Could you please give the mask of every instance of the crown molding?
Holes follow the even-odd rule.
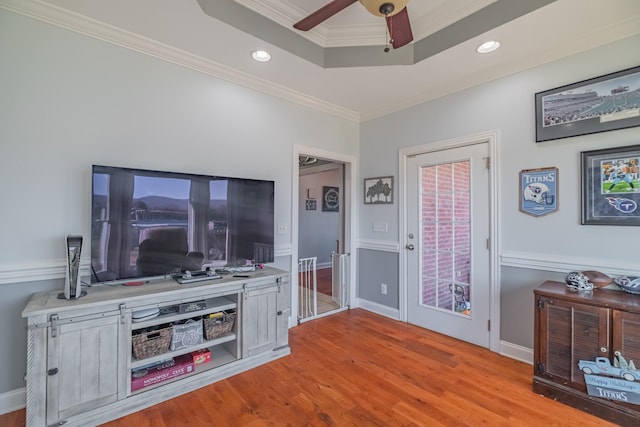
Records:
[[[252,89],[304,106],[357,123],[360,121],[360,114],[322,100],[251,75],[224,65],[136,34],[61,8],[39,0],[0,0],[0,8],[62,28],[147,55]]]

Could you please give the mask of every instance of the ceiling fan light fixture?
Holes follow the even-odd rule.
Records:
[[[477,52],[483,54],[492,52],[496,50],[500,47],[500,43],[497,41],[492,40],[483,43],[479,45],[476,49]]]
[[[251,54],[251,56],[255,61],[260,62],[267,62],[271,60],[271,56],[267,51],[261,50],[254,50]]]
[[[359,0],[362,5],[372,14],[376,16],[392,16],[400,12],[405,8],[409,1],[410,0],[395,0],[391,1],[387,0]],[[383,11],[388,11],[390,8],[390,12],[386,13]]]

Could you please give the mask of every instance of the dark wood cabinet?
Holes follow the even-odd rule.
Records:
[[[568,289],[564,283],[547,281],[535,289],[535,321],[533,391],[613,422],[626,426],[638,426],[640,421],[640,405],[611,400],[589,395],[583,372],[577,367],[580,360],[593,360],[597,357],[605,357],[612,361],[615,351],[621,351],[625,358],[640,366],[640,296],[609,289],[596,289],[591,292],[578,292]]]

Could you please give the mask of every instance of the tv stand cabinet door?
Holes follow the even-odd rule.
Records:
[[[272,284],[245,288],[242,309],[242,353],[243,357],[248,357],[276,349],[277,335],[277,307],[278,285],[274,283]]]
[[[83,318],[66,319],[48,328],[48,333],[46,417],[48,425],[57,424],[72,416],[118,400],[119,384],[122,380],[119,368],[119,348],[123,344],[119,342],[123,336],[120,313],[112,315],[103,316],[87,316]]]
[[[278,279],[277,315],[277,339],[276,348],[280,348],[288,346],[288,337],[289,317],[291,312],[290,307],[290,287],[289,276],[284,276]]]

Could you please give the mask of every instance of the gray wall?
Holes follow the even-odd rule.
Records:
[[[19,315],[31,294],[38,291],[62,289],[64,235],[73,234],[89,235],[91,164],[100,164],[205,174],[271,179],[276,183],[275,215],[277,224],[287,226],[288,233],[276,235],[276,267],[290,268],[292,179],[299,179],[293,168],[293,145],[301,145],[352,156],[357,154],[359,126],[354,123],[148,56],[21,16],[0,9],[0,142],[2,149],[0,156],[0,273],[0,327],[4,345],[0,346],[0,394],[24,387],[26,323]],[[89,254],[85,245],[83,261],[87,266]]]
[[[564,277],[547,271],[559,271],[545,266],[564,262],[568,265],[598,265],[621,269],[638,269],[637,251],[613,251],[597,242],[622,240],[638,232],[638,227],[580,226],[580,172],[579,157],[581,151],[636,144],[640,143],[639,127],[540,143],[535,143],[534,93],[632,67],[640,64],[640,38],[638,36],[588,51],[364,123],[361,127],[360,168],[361,179],[372,176],[398,175],[398,149],[461,137],[494,130],[498,130],[499,224],[500,259],[517,258],[538,260],[539,268],[518,268],[516,273],[504,263],[501,284],[502,340],[532,348],[533,309],[533,288],[544,279]],[[559,211],[539,218],[518,212],[518,174],[520,170],[550,166],[559,167]],[[398,243],[398,203],[382,206],[364,206],[360,211],[359,238]],[[379,282],[375,278],[394,266],[376,263],[374,259],[363,258],[360,263],[359,296],[379,294]],[[389,222],[389,230],[387,234],[375,233],[370,225],[376,221]],[[393,285],[388,291],[398,293],[397,280]]]
[[[393,252],[365,249],[358,249],[358,297],[362,299],[383,305],[395,309],[399,309],[398,278],[399,275],[398,254]],[[382,294],[381,289],[382,284],[387,284],[387,294]]]

